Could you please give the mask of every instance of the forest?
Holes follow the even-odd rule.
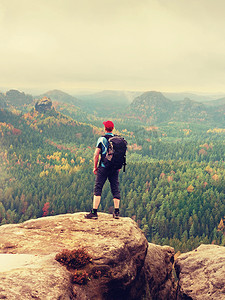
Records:
[[[211,243],[225,246],[225,170],[224,166],[225,152],[225,129],[221,127],[214,127],[214,124],[189,122],[162,122],[153,126],[134,120],[125,119],[118,115],[113,118],[116,128],[115,132],[125,137],[128,142],[127,161],[126,173],[120,171],[121,207],[121,216],[130,217],[135,220],[146,236],[149,242],[174,247],[176,251],[186,252],[195,248],[202,243]],[[95,177],[92,172],[93,164],[93,155],[97,138],[104,133],[102,123],[105,118],[96,116],[92,118],[79,110],[71,109],[69,113],[65,103],[61,105],[57,102],[54,109],[41,113],[37,112],[30,104],[26,107],[14,106],[0,109],[0,224],[18,223],[29,219],[67,213],[90,211],[92,204],[93,189]],[[99,211],[103,212],[112,213],[113,205],[109,184],[107,183],[104,188]]]

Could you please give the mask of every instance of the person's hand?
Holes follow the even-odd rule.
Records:
[[[97,174],[98,167],[97,169],[97,167],[95,168],[94,166],[93,172],[96,176]]]

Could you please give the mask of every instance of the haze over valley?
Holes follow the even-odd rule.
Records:
[[[86,95],[72,95],[56,89],[35,96],[16,90],[10,90],[0,94],[0,224],[15,223],[34,218],[71,212],[88,211],[92,204],[94,177],[92,173],[94,149],[99,136],[104,134],[102,122],[107,119],[113,120],[116,134],[123,135],[128,142],[126,173],[120,172],[121,199],[121,215],[133,218],[146,236],[148,241],[163,245],[170,245],[177,250],[185,252],[193,249],[202,243],[214,243],[225,246],[225,209],[224,196],[225,184],[224,152],[225,118],[225,101],[224,97],[213,99],[192,95],[191,99],[180,93],[179,99],[170,99],[168,94],[152,91],[142,93],[115,91],[107,91]],[[112,209],[112,198],[109,185],[105,185],[99,211],[110,213]]]

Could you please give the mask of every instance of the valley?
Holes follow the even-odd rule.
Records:
[[[97,139],[103,132],[102,122],[107,119],[112,119],[115,125],[115,133],[124,136],[128,142],[127,164],[126,173],[120,172],[121,204],[121,215],[133,218],[146,236],[148,241],[163,245],[169,245],[182,252],[190,251],[202,243],[225,245],[225,170],[224,166],[225,156],[225,103],[223,97],[203,102],[186,98],[175,101],[159,92],[130,93],[108,91],[79,98],[57,90],[44,93],[39,96],[26,95],[22,92],[12,90],[0,95],[0,224],[15,223],[42,216],[55,215],[71,212],[88,211],[92,204],[94,177],[92,173],[93,155]],[[100,211],[111,212],[113,203],[108,183],[104,188]],[[51,102],[47,108],[40,112],[35,109],[35,104],[45,96]]]

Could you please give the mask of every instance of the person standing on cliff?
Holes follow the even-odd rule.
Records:
[[[120,200],[119,180],[118,178],[119,174],[119,170],[113,167],[107,166],[103,163],[104,159],[106,156],[109,145],[109,138],[113,137],[114,135],[112,132],[114,128],[113,122],[108,120],[108,121],[102,123],[105,127],[105,136],[99,137],[94,155],[94,164],[93,173],[96,175],[94,191],[93,208],[90,213],[85,215],[85,218],[90,219],[97,219],[98,217],[97,211],[101,200],[101,195],[103,187],[107,179],[109,180],[114,203],[114,210],[113,217],[118,219],[120,214],[119,210]],[[98,166],[99,158],[101,156],[100,162]]]

